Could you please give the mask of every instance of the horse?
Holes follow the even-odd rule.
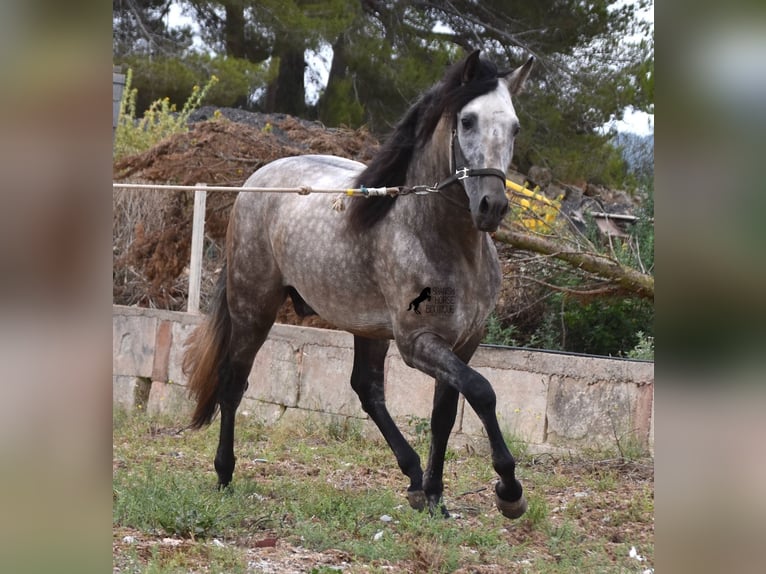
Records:
[[[240,192],[232,208],[226,239],[226,262],[209,315],[188,339],[183,361],[190,397],[196,402],[191,428],[207,426],[220,409],[220,435],[214,463],[220,489],[231,484],[235,465],[234,442],[235,414],[245,391],[256,353],[265,341],[279,309],[288,296],[306,313],[315,313],[354,337],[354,355],[350,384],[391,449],[402,472],[409,480],[407,498],[411,508],[450,515],[443,502],[443,468],[448,439],[456,418],[459,393],[463,395],[485,426],[496,474],[495,505],[506,518],[519,518],[528,507],[522,486],[515,476],[515,461],[504,440],[495,412],[497,397],[489,381],[467,364],[483,337],[485,323],[498,298],[502,275],[491,235],[509,211],[505,172],[511,162],[519,121],[510,97],[520,92],[533,66],[533,56],[516,69],[503,71],[476,50],[448,68],[443,77],[413,103],[368,165],[325,154],[280,158],[257,169],[244,186],[310,186],[345,189],[350,186],[409,186],[437,182],[436,193],[346,198],[347,209],[331,208],[326,196]],[[435,379],[430,444],[426,469],[387,411],[384,393],[384,360],[393,339],[404,362]],[[433,305],[434,312],[419,314],[408,312],[408,303],[426,286],[451,296],[450,305]],[[349,300],[345,293],[361,294]]]

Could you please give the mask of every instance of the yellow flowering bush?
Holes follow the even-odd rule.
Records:
[[[118,121],[115,133],[113,155],[115,160],[148,150],[162,140],[171,135],[188,131],[188,119],[192,112],[199,107],[202,101],[210,90],[219,80],[214,74],[204,87],[194,86],[190,95],[179,113],[168,97],[155,100],[144,113],[142,118],[138,121],[136,106],[137,89],[131,87],[132,69],[129,69],[126,75],[126,81],[121,101]]]
[[[560,211],[563,195],[551,200],[539,192],[539,186],[533,190],[506,179],[507,195],[511,204],[511,217],[513,221],[517,222],[530,231],[546,234],[552,233],[557,223],[557,216]]]

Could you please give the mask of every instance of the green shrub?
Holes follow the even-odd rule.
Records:
[[[654,360],[654,337],[645,335],[644,331],[640,331],[636,334],[638,341],[634,347],[627,354],[627,358],[647,360]]]
[[[644,336],[652,337],[653,331],[654,310],[652,302],[636,297],[611,297],[585,301],[578,300],[561,293],[556,293],[551,298],[550,308],[559,312],[548,312],[542,324],[533,337],[532,346],[549,349],[609,356],[623,356],[639,343],[639,331]]]
[[[255,63],[239,58],[198,54],[191,54],[181,58],[172,56],[149,58],[139,55],[121,58],[115,63],[133,71],[133,84],[139,91],[136,102],[139,115],[155,101],[167,97],[171,103],[181,106],[195,85],[203,85],[212,76],[216,76],[218,80],[208,93],[205,100],[210,106],[251,108],[253,94],[264,88],[273,77],[274,72],[262,63]]]
[[[201,88],[197,85],[193,85],[191,93],[179,113],[168,96],[154,101],[144,113],[141,119],[137,119],[137,109],[136,102],[138,90],[132,86],[133,72],[130,68],[126,75],[126,81],[120,106],[120,112],[115,133],[113,156],[117,159],[146,151],[170,135],[187,131],[188,127],[187,123],[190,115],[201,103],[210,90],[218,81],[217,76],[212,76],[206,85]]]
[[[491,344],[507,346],[518,346],[516,338],[517,334],[517,328],[513,325],[504,326],[495,312],[492,312],[487,321],[485,335],[482,342],[486,344]]]

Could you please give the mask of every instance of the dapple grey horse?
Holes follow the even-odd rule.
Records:
[[[299,314],[315,313],[354,336],[354,358],[350,384],[395,455],[400,469],[409,478],[408,499],[412,508],[446,511],[442,503],[444,459],[449,435],[455,421],[460,392],[485,425],[499,482],[495,484],[496,504],[504,516],[516,519],[527,509],[521,485],[515,476],[515,461],[505,443],[495,414],[496,396],[488,380],[467,365],[483,334],[485,322],[495,303],[502,280],[496,251],[488,232],[495,231],[508,211],[504,174],[511,161],[519,122],[510,97],[520,91],[533,65],[533,57],[517,69],[503,73],[476,51],[454,66],[410,108],[368,166],[346,159],[317,155],[284,158],[263,166],[248,179],[245,186],[337,188],[368,186],[401,186],[401,196],[347,198],[347,209],[331,209],[327,196],[266,193],[240,193],[233,207],[226,240],[226,268],[209,318],[191,337],[183,360],[190,391],[197,404],[191,425],[197,428],[209,424],[220,407],[220,440],[214,463],[221,488],[231,483],[235,462],[233,449],[235,413],[243,395],[256,353],[264,342],[282,303],[290,295]],[[385,406],[383,361],[393,338],[405,363],[436,379],[431,424],[431,445],[424,473],[419,457],[400,432]],[[427,287],[434,300],[423,302],[417,314],[410,305]],[[431,194],[405,193],[428,184]]]

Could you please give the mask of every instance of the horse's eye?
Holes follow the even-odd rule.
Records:
[[[521,130],[521,128],[519,124],[516,124],[513,128],[512,132],[514,137],[516,137],[519,133]]]
[[[473,117],[467,116],[461,118],[461,124],[463,128],[463,129],[468,130],[472,129],[474,124],[474,120]]]

